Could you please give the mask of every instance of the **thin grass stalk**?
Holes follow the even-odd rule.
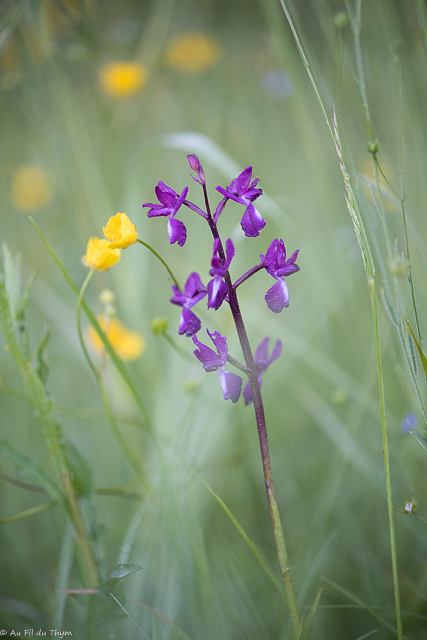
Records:
[[[380,333],[378,317],[377,300],[375,285],[375,280],[373,279],[369,282],[371,297],[371,302],[374,330],[376,361],[378,376],[379,394],[381,417],[381,425],[386,486],[390,541],[395,603],[397,633],[399,640],[403,639],[400,596],[397,560],[397,554],[394,521],[394,510],[392,498],[391,472],[390,467],[389,449],[385,407],[384,384],[380,340]]]
[[[366,234],[351,184],[350,178],[343,162],[336,117],[334,121],[334,130],[333,132],[322,100],[301,43],[286,5],[285,0],[280,0],[294,37],[303,62],[310,79],[322,112],[336,148],[347,193],[346,197],[348,209],[352,219],[359,245],[361,249],[370,289],[376,356],[380,401],[381,422],[384,456],[389,527],[391,546],[395,607],[398,639],[402,640],[403,636],[402,627],[400,597],[397,564],[397,557],[395,537],[391,479],[387,429],[386,422],[383,373],[381,358],[380,339],[376,293],[375,288],[375,272],[368,240]],[[362,72],[359,82],[362,98],[369,139],[372,138],[368,103],[367,102],[360,43],[360,34],[361,0],[356,0],[355,14],[351,17],[352,21],[353,34],[358,43],[355,47],[358,70]],[[350,6],[347,0],[346,4],[349,10]]]
[[[77,324],[79,340],[86,360],[94,375],[100,390],[101,396],[108,419],[114,435],[124,454],[139,477],[142,476],[142,467],[140,462],[123,436],[121,432],[116,419],[104,384],[101,370],[97,368],[91,358],[85,343],[81,325],[81,314],[82,304],[87,287],[93,275],[94,271],[90,270],[87,275],[80,291],[77,302]]]

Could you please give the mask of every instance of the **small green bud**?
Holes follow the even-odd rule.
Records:
[[[153,333],[157,336],[161,336],[162,335],[167,331],[168,327],[168,320],[165,318],[155,318],[152,322],[150,328]]]
[[[373,140],[368,141],[367,148],[370,154],[376,155],[378,153],[379,149],[379,141],[377,138],[371,139]]]
[[[100,294],[99,296],[99,300],[101,304],[106,305],[111,304],[115,301],[115,296],[113,292],[108,289],[104,289]]]
[[[347,27],[349,23],[348,14],[344,11],[340,11],[336,13],[335,13],[332,19],[334,27],[338,30],[341,30]]]

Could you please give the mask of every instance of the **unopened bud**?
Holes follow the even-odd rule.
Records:
[[[198,158],[195,154],[189,154],[187,156],[189,163],[191,169],[195,171],[198,174],[199,180],[198,180],[192,176],[195,181],[200,183],[203,187],[205,184],[205,178],[203,169],[201,164]]]
[[[112,291],[108,289],[105,289],[100,293],[99,298],[100,303],[104,305],[111,304],[113,303],[115,299],[115,295]]]
[[[349,23],[348,15],[345,11],[342,11],[335,13],[332,20],[333,20],[333,24],[336,29],[339,30],[343,29],[347,27]]]
[[[378,153],[379,149],[379,140],[376,138],[373,139],[369,141],[368,140],[367,148],[370,154],[375,155]]]
[[[155,318],[152,322],[150,328],[153,333],[157,336],[161,336],[162,335],[167,331],[168,327],[168,320],[165,318]]]

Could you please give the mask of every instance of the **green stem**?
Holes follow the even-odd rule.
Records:
[[[89,321],[99,336],[116,368],[129,389],[132,396],[141,413],[148,431],[155,442],[154,431],[149,415],[126,368],[111,346],[100,326],[95,315],[83,299],[81,305]],[[75,295],[79,297],[79,289],[73,281],[64,265],[34,220],[29,216],[30,221],[55,262]]]
[[[178,282],[170,268],[163,258],[160,255],[160,254],[147,243],[139,239],[138,238],[138,242],[150,250],[165,267],[171,277],[177,288],[181,291],[181,288]]]
[[[77,325],[79,338],[82,349],[86,359],[95,377],[98,384],[106,413],[113,432],[123,452],[129,461],[138,476],[142,476],[142,467],[139,460],[124,438],[120,430],[110,403],[108,395],[106,391],[101,372],[95,365],[91,358],[85,343],[81,325],[81,312],[83,299],[89,283],[93,275],[94,271],[90,270],[87,275],[81,288],[77,302]],[[107,336],[104,337],[108,340]]]
[[[382,436],[386,485],[389,526],[393,577],[397,630],[399,640],[403,638],[399,587],[396,545],[394,522],[394,510],[393,506],[389,452],[385,407],[384,387],[380,340],[380,332],[378,318],[377,300],[375,286],[375,280],[372,278],[369,282],[371,297],[376,359],[378,378]]]

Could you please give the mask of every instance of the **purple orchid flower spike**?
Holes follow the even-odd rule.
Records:
[[[300,271],[300,267],[295,263],[299,250],[295,251],[290,258],[286,261],[286,251],[283,240],[274,239],[268,249],[265,256],[260,256],[268,273],[278,281],[268,290],[265,296],[268,308],[275,313],[280,313],[284,308],[289,306],[289,296],[288,287],[284,277]]]
[[[185,284],[183,293],[176,286],[172,284],[174,295],[170,300],[172,303],[183,307],[179,324],[179,335],[185,334],[189,338],[202,328],[200,320],[190,309],[207,295],[207,289],[203,284],[197,272],[192,272],[188,278]]]
[[[196,182],[204,186],[206,185],[204,172],[201,164],[198,158],[195,154],[188,154],[187,157],[191,169],[195,171],[198,175],[198,179],[191,175],[191,178]]]
[[[195,335],[193,337],[193,342],[199,348],[194,351],[194,355],[198,358],[206,372],[217,371],[219,376],[220,381],[223,392],[224,399],[231,399],[233,403],[237,402],[240,396],[242,387],[242,378],[236,374],[224,371],[227,360],[228,351],[226,338],[222,336],[216,331],[211,334],[208,330],[206,331],[216,347],[217,353],[199,341]]]
[[[272,362],[280,356],[282,349],[282,344],[280,340],[277,341],[269,359],[268,354],[269,337],[266,337],[257,347],[254,358],[258,379],[259,385],[261,388],[263,374],[268,368]],[[246,405],[249,405],[253,400],[249,381],[244,388],[243,395]]]
[[[185,243],[187,234],[185,225],[180,221],[175,219],[175,216],[185,200],[189,188],[186,186],[179,197],[176,192],[160,180],[155,189],[156,194],[158,199],[161,204],[157,204],[147,203],[142,205],[142,207],[152,207],[148,212],[148,217],[167,216],[169,217],[167,228],[171,245],[177,241],[181,248]]]
[[[255,237],[259,235],[259,231],[265,227],[266,223],[262,216],[252,203],[262,194],[262,189],[256,188],[259,178],[255,178],[251,183],[252,167],[249,166],[236,178],[232,181],[226,190],[220,186],[215,188],[225,197],[219,204],[215,214],[214,221],[216,222],[225,205],[227,199],[231,199],[245,206],[246,208],[241,221],[242,228],[246,236],[251,237]]]
[[[234,245],[231,239],[227,239],[226,244],[226,258],[224,262],[222,262],[218,254],[220,243],[219,237],[214,241],[213,250],[213,254],[211,263],[212,267],[209,273],[213,278],[208,284],[208,308],[214,308],[216,311],[221,305],[228,293],[228,288],[224,280],[226,273],[235,254],[235,250]]]

